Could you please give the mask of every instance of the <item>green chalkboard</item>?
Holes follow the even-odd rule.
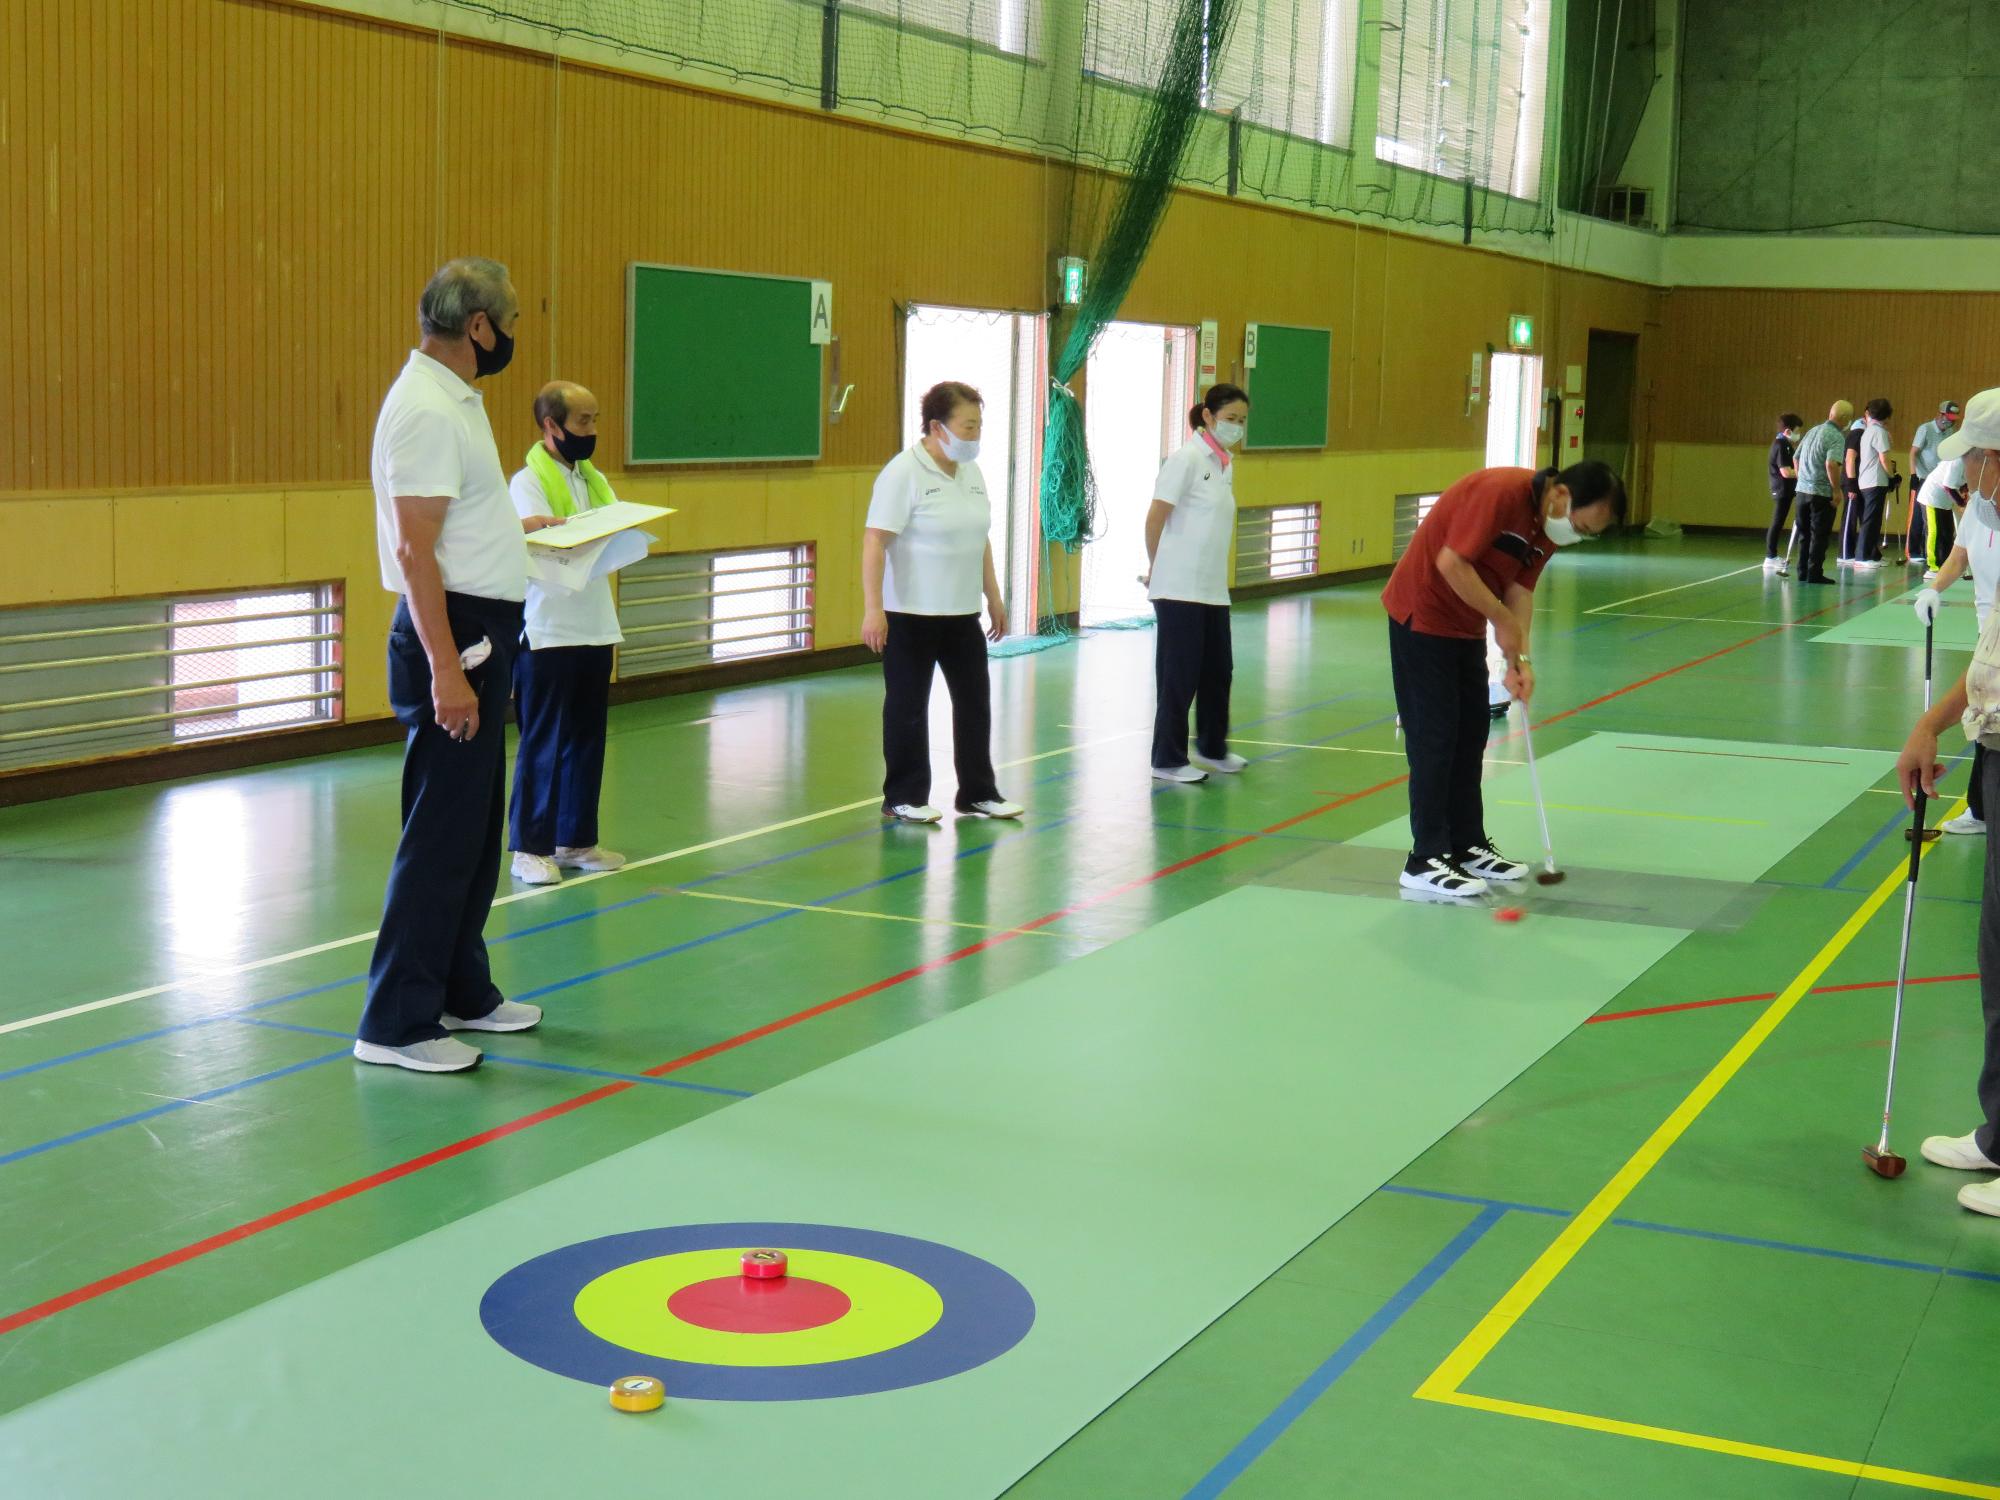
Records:
[[[1331,338],[1330,330],[1267,324],[1251,324],[1248,332],[1256,338],[1254,366],[1246,355],[1251,412],[1245,446],[1253,450],[1323,448],[1327,445],[1330,390]]]
[[[812,342],[813,281],[633,263],[628,274],[627,462],[633,465],[815,460],[822,452],[822,345]]]

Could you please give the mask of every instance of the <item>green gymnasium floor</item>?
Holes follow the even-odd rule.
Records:
[[[1160,789],[1146,777],[1151,635],[1119,631],[995,665],[996,750],[1022,826],[883,827],[876,815],[878,680],[860,670],[617,710],[604,826],[636,868],[507,901],[489,926],[502,985],[549,1008],[540,1033],[494,1039],[477,1074],[436,1080],[357,1067],[344,1055],[394,833],[398,758],[390,749],[0,812],[0,1472],[29,1496],[230,1494],[291,1460],[297,1493],[407,1493],[400,1482],[445,1494],[455,1444],[484,1495],[539,1495],[642,1475],[693,1493],[1063,1497],[2000,1496],[2000,1444],[1976,1397],[2000,1356],[2000,1226],[1956,1208],[1957,1179],[1916,1159],[1921,1135],[1974,1124],[1978,841],[1943,840],[1925,860],[1895,1140],[1913,1167],[1890,1184],[1860,1166],[1877,1124],[1906,849],[1887,767],[1921,701],[1921,645],[1872,627],[1814,645],[1909,588],[1900,572],[1820,590],[1762,576],[1750,544],[1695,539],[1576,548],[1542,585],[1535,742],[1570,883],[1524,896],[1525,922],[1399,902],[1384,887],[1403,804],[1376,584],[1243,605],[1237,613],[1239,779]],[[983,1364],[906,1388],[795,1400],[673,1398],[655,1418],[611,1415],[600,1391],[511,1354],[480,1300],[501,1272],[590,1237],[675,1224],[846,1224],[929,1238],[996,1263],[1033,1296],[1034,1326]],[[1517,740],[1494,739],[1493,820],[1515,854],[1530,853]]]

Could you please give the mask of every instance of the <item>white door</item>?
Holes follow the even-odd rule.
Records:
[[[913,304],[905,323],[903,401],[905,446],[920,440],[922,395],[938,382],[957,381],[973,386],[983,396],[983,435],[979,466],[986,479],[992,507],[991,546],[1013,634],[1033,634],[1036,622],[1034,553],[1036,542],[1046,359],[1042,316]]]
[[[1186,418],[1193,403],[1197,342],[1193,328],[1114,322],[1105,329],[1090,355],[1085,393],[1086,435],[1097,492],[1097,536],[1085,545],[1082,561],[1080,619],[1084,626],[1151,615],[1151,608],[1141,576],[1147,571],[1144,528],[1161,462],[1190,436]]]
[[[1532,355],[1496,352],[1492,357],[1486,457],[1486,466],[1539,468],[1538,447],[1541,407],[1541,357]]]

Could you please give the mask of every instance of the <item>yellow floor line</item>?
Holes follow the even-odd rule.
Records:
[[[2000,1487],[1849,1460],[1840,1459],[1534,1405],[1460,1393],[1438,1398],[1447,1404],[1608,1434],[1633,1438],[1933,1492],[1989,1500],[2000,1500]]]
[[[661,894],[685,896],[696,899],[727,902],[776,909],[874,919],[893,922],[956,928],[988,934],[1015,930],[994,926],[951,920],[803,903],[794,903],[715,892],[663,888]],[[1021,935],[1053,937],[1059,935],[1039,928],[1032,931],[1023,931]]]
[[[1462,1387],[1509,1330],[1518,1322],[1805,997],[1907,878],[1907,865],[1900,859],[1834,934],[1699,1083],[1573,1219],[1413,1394],[1421,1399],[1800,1467],[1873,1479],[1937,1492],[2000,1499],[2000,1489],[1843,1460],[1463,1393]],[[1944,816],[1956,816],[1967,804],[1959,798]],[[1923,855],[1936,846],[1924,844]]]
[[[1544,804],[1548,810],[1661,819],[1754,827],[1768,826],[1765,821],[1659,811],[1562,804],[1551,802]],[[1498,805],[1521,807],[1533,807],[1534,802],[1503,800]]]

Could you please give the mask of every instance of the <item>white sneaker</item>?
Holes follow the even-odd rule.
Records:
[[[1022,806],[1003,799],[992,799],[976,802],[957,809],[960,816],[994,819],[1013,820],[1021,818],[1025,810]]]
[[[618,870],[628,862],[623,854],[596,846],[581,848],[557,846],[553,861],[559,868],[570,868],[591,872],[605,872]]]
[[[1977,1146],[1975,1132],[1959,1137],[1931,1136],[1922,1141],[1921,1154],[1924,1159],[1936,1165],[1959,1171],[2000,1171],[2000,1164],[1989,1160]]]
[[[1963,1208],[1991,1216],[2000,1217],[2000,1178],[1988,1182],[1969,1184],[1959,1190],[1957,1200]]]
[[[1488,882],[1513,883],[1523,880],[1528,873],[1528,865],[1508,859],[1491,846],[1482,844],[1473,846],[1457,864],[1463,871]]]
[[[440,1018],[441,1024],[451,1031],[518,1032],[527,1030],[539,1025],[543,1018],[542,1007],[503,999],[495,1009],[482,1017],[468,1019],[445,1014]]]
[[[1923,581],[1927,584],[1931,584],[1935,582],[1939,575],[1938,570],[1927,568],[1923,575]]]
[[[483,1055],[479,1050],[451,1037],[444,1037],[415,1043],[400,1047],[389,1047],[357,1039],[353,1046],[353,1056],[360,1062],[398,1067],[417,1072],[444,1073],[468,1070],[478,1065]]]
[[[1987,832],[1985,822],[1968,811],[1943,822],[1939,826],[1942,832],[1957,835],[1983,835]]]
[[[1767,557],[1763,562],[1763,571],[1767,573],[1778,573],[1784,568],[1783,559],[1776,557]]]
[[[1883,564],[1878,560],[1857,560],[1852,563],[1853,568],[1858,571],[1872,571],[1879,570]]]
[[[1195,784],[1207,780],[1207,773],[1192,765],[1184,765],[1179,767],[1152,767],[1152,775],[1154,779],[1167,782],[1187,784]]]
[[[514,879],[526,884],[539,886],[559,884],[563,878],[561,869],[553,858],[517,851],[512,855],[511,872]]]
[[[899,804],[892,806],[885,806],[884,811],[885,816],[899,821],[921,824],[935,824],[941,822],[943,816],[938,809],[930,805]]]
[[[1246,759],[1230,751],[1219,758],[1210,758],[1198,753],[1191,754],[1191,763],[1208,771],[1232,775],[1241,773],[1248,764]]]
[[[1489,889],[1486,881],[1467,872],[1446,859],[1432,858],[1423,862],[1422,868],[1413,871],[1407,867],[1399,876],[1399,884],[1403,889],[1427,895],[1466,899],[1484,896]]]

